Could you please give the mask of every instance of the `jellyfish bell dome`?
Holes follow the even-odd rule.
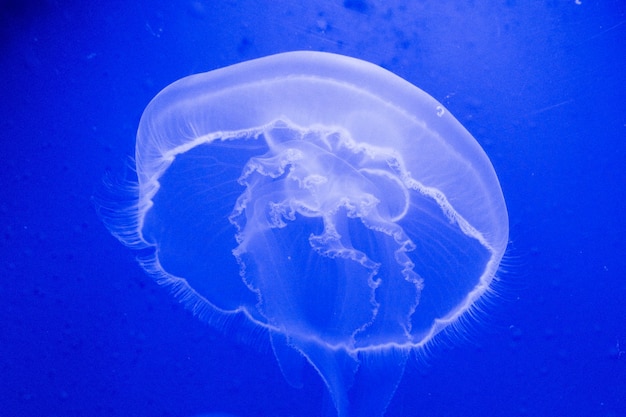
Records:
[[[244,339],[266,333],[286,379],[297,386],[303,360],[315,368],[327,386],[339,416],[382,416],[399,382],[410,353],[427,345],[435,336],[469,310],[488,291],[508,242],[508,218],[503,195],[493,166],[476,140],[443,106],[425,92],[383,68],[355,58],[321,52],[299,51],[274,55],[183,78],[162,90],[145,108],[138,130],[135,156],[137,177],[131,203],[111,212],[105,221],[113,234],[129,247],[142,250],[141,266],[161,284],[166,286],[200,318],[218,329],[237,333]]]

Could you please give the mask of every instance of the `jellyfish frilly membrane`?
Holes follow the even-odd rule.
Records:
[[[480,145],[442,105],[414,85],[371,63],[334,54],[298,51],[271,56],[184,78],[163,89],[146,108],[138,129],[135,158],[137,178],[133,203],[107,220],[108,229],[129,247],[142,250],[141,266],[201,318],[215,327],[243,333],[266,333],[286,379],[297,386],[299,362],[305,360],[316,369],[327,386],[339,416],[382,415],[402,375],[409,353],[427,346],[436,335],[467,314],[488,291],[504,253],[508,238],[508,219],[504,199],[494,169]]]

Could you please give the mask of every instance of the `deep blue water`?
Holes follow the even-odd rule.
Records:
[[[626,260],[623,236],[626,231],[626,5],[621,1],[406,1],[215,1],[63,2],[30,0],[2,2],[0,38],[0,116],[2,160],[0,174],[0,416],[191,416],[205,412],[227,412],[237,416],[318,416],[328,407],[324,386],[313,370],[306,370],[304,389],[289,387],[265,341],[242,343],[201,323],[143,273],[130,252],[110,235],[97,217],[92,200],[106,172],[121,174],[133,148],[138,119],[149,100],[166,85],[184,76],[275,53],[301,49],[341,53],[377,63],[418,86],[443,103],[481,143],[497,171],[508,206],[511,227],[509,248],[496,289],[498,294],[464,336],[433,348],[426,362],[410,362],[386,416],[626,416]]]

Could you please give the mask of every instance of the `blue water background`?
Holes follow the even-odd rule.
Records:
[[[508,203],[512,239],[495,296],[469,332],[433,349],[426,362],[411,362],[388,410],[387,417],[448,416],[626,416],[626,407],[626,125],[626,3],[620,0],[478,1],[319,0],[313,1],[7,1],[0,5],[0,416],[131,416],[185,417],[204,412],[227,412],[244,417],[319,416],[328,400],[321,379],[308,368],[303,390],[287,385],[267,344],[261,340],[245,345],[202,324],[143,273],[130,252],[111,237],[96,216],[92,200],[106,172],[120,174],[133,151],[135,130],[144,107],[158,91],[178,78],[269,54],[299,49],[341,53],[374,62],[410,81],[441,101],[479,141],[493,161]]]

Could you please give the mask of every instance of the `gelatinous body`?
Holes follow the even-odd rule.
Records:
[[[143,112],[136,145],[137,182],[132,205],[109,215],[106,221],[113,234],[130,247],[142,250],[142,266],[168,288],[202,319],[216,327],[239,333],[243,339],[267,332],[284,375],[293,384],[298,385],[301,362],[308,361],[324,379],[340,416],[381,416],[396,389],[411,351],[425,346],[432,338],[470,309],[489,288],[509,240],[507,212],[500,186],[490,161],[473,137],[437,102],[421,90],[380,67],[353,58],[318,52],[292,52],[259,59],[179,80],[161,91]]]

